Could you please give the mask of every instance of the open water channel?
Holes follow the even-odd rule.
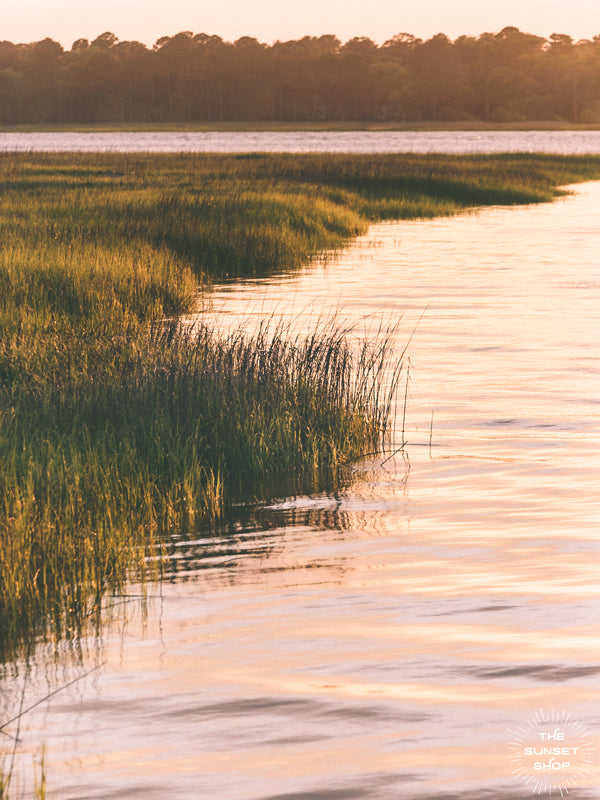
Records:
[[[199,531],[194,539],[173,537],[168,580],[150,588],[147,615],[132,601],[108,609],[102,637],[81,641],[79,664],[72,651],[40,646],[28,662],[7,666],[0,685],[4,720],[58,688],[62,689],[22,717],[16,768],[25,793],[34,756],[45,743],[50,795],[63,800],[196,800],[515,800],[538,794],[591,800],[600,796],[600,505],[598,497],[600,434],[600,182],[575,187],[575,194],[551,204],[512,208],[496,207],[446,219],[377,224],[345,251],[295,273],[222,286],[203,299],[204,315],[226,330],[275,314],[292,320],[296,331],[313,326],[315,316],[332,313],[366,334],[400,319],[395,346],[411,359],[405,419],[401,407],[389,452],[356,465],[343,492],[281,497],[265,508],[239,510],[221,532]]]
[[[22,132],[0,131],[0,152],[32,152],[37,151],[60,152],[222,152],[305,152],[392,153],[412,152],[421,153],[439,152],[456,153],[538,152],[572,154],[600,153],[600,130],[533,131],[312,131],[181,131],[47,132]]]

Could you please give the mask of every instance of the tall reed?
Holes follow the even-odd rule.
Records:
[[[283,329],[266,325],[251,339],[240,334],[220,339],[205,327],[190,330],[174,323],[153,331],[130,329],[126,337],[86,330],[67,336],[64,330],[37,338],[25,337],[3,362],[12,372],[10,398],[2,424],[3,447],[0,457],[0,638],[11,641],[35,618],[49,613],[58,631],[65,612],[72,629],[87,596],[115,589],[135,570],[140,578],[145,570],[144,557],[157,534],[221,515],[226,496],[248,497],[255,483],[278,474],[315,476],[377,444],[385,429],[392,387],[384,382],[386,347],[370,357],[368,343],[356,354],[335,329],[319,331],[305,339],[286,336]]]

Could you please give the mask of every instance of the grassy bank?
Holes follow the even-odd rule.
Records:
[[[453,214],[475,205],[548,201],[557,195],[557,185],[600,177],[600,158],[506,156],[461,158],[433,156],[294,156],[6,155],[0,156],[0,215],[3,231],[0,270],[0,644],[6,656],[22,638],[33,631],[75,635],[91,604],[106,591],[117,591],[127,577],[146,570],[144,558],[163,533],[218,516],[229,499],[251,497],[260,481],[280,474],[318,482],[341,462],[377,445],[385,425],[389,397],[381,382],[385,343],[366,345],[361,354],[349,351],[343,334],[327,325],[307,340],[271,327],[250,340],[238,334],[224,341],[205,328],[191,335],[175,320],[193,309],[198,284],[215,278],[256,275],[297,267],[325,249],[340,247],[374,220]]]
[[[188,155],[2,155],[0,159],[1,200],[4,246],[13,282],[27,260],[27,272],[40,270],[39,263],[54,277],[29,292],[25,302],[69,316],[88,316],[90,307],[102,298],[103,315],[127,315],[145,319],[165,313],[174,315],[190,307],[198,279],[263,274],[305,264],[317,251],[342,246],[349,238],[365,230],[370,221],[448,215],[476,205],[549,201],[557,195],[556,186],[597,176],[600,159],[553,156],[491,156],[487,157],[323,155],[307,156],[246,154],[234,156]]]

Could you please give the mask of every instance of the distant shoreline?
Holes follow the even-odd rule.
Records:
[[[526,121],[498,123],[475,120],[456,122],[363,122],[359,121],[347,122],[252,122],[128,123],[96,123],[73,125],[44,124],[11,126],[0,126],[0,133],[80,132],[85,133],[121,132],[241,132],[344,132],[361,131],[384,132],[458,132],[515,131],[587,131],[600,130],[600,123],[588,124],[578,124],[552,120]]]

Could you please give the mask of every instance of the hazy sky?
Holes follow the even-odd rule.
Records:
[[[246,34],[268,43],[310,35],[335,34],[343,41],[358,35],[365,35],[380,43],[400,32],[408,32],[425,39],[441,31],[453,39],[463,33],[477,35],[483,32],[496,32],[508,25],[513,25],[526,32],[547,36],[554,32],[567,33],[576,39],[592,37],[600,33],[600,0],[409,0],[244,0],[101,0],[0,0],[0,39],[16,42],[32,42],[48,36],[69,47],[75,39],[82,37],[90,39],[105,31],[112,31],[120,40],[135,39],[151,45],[162,35],[172,35],[183,30],[216,34],[231,42]]]

